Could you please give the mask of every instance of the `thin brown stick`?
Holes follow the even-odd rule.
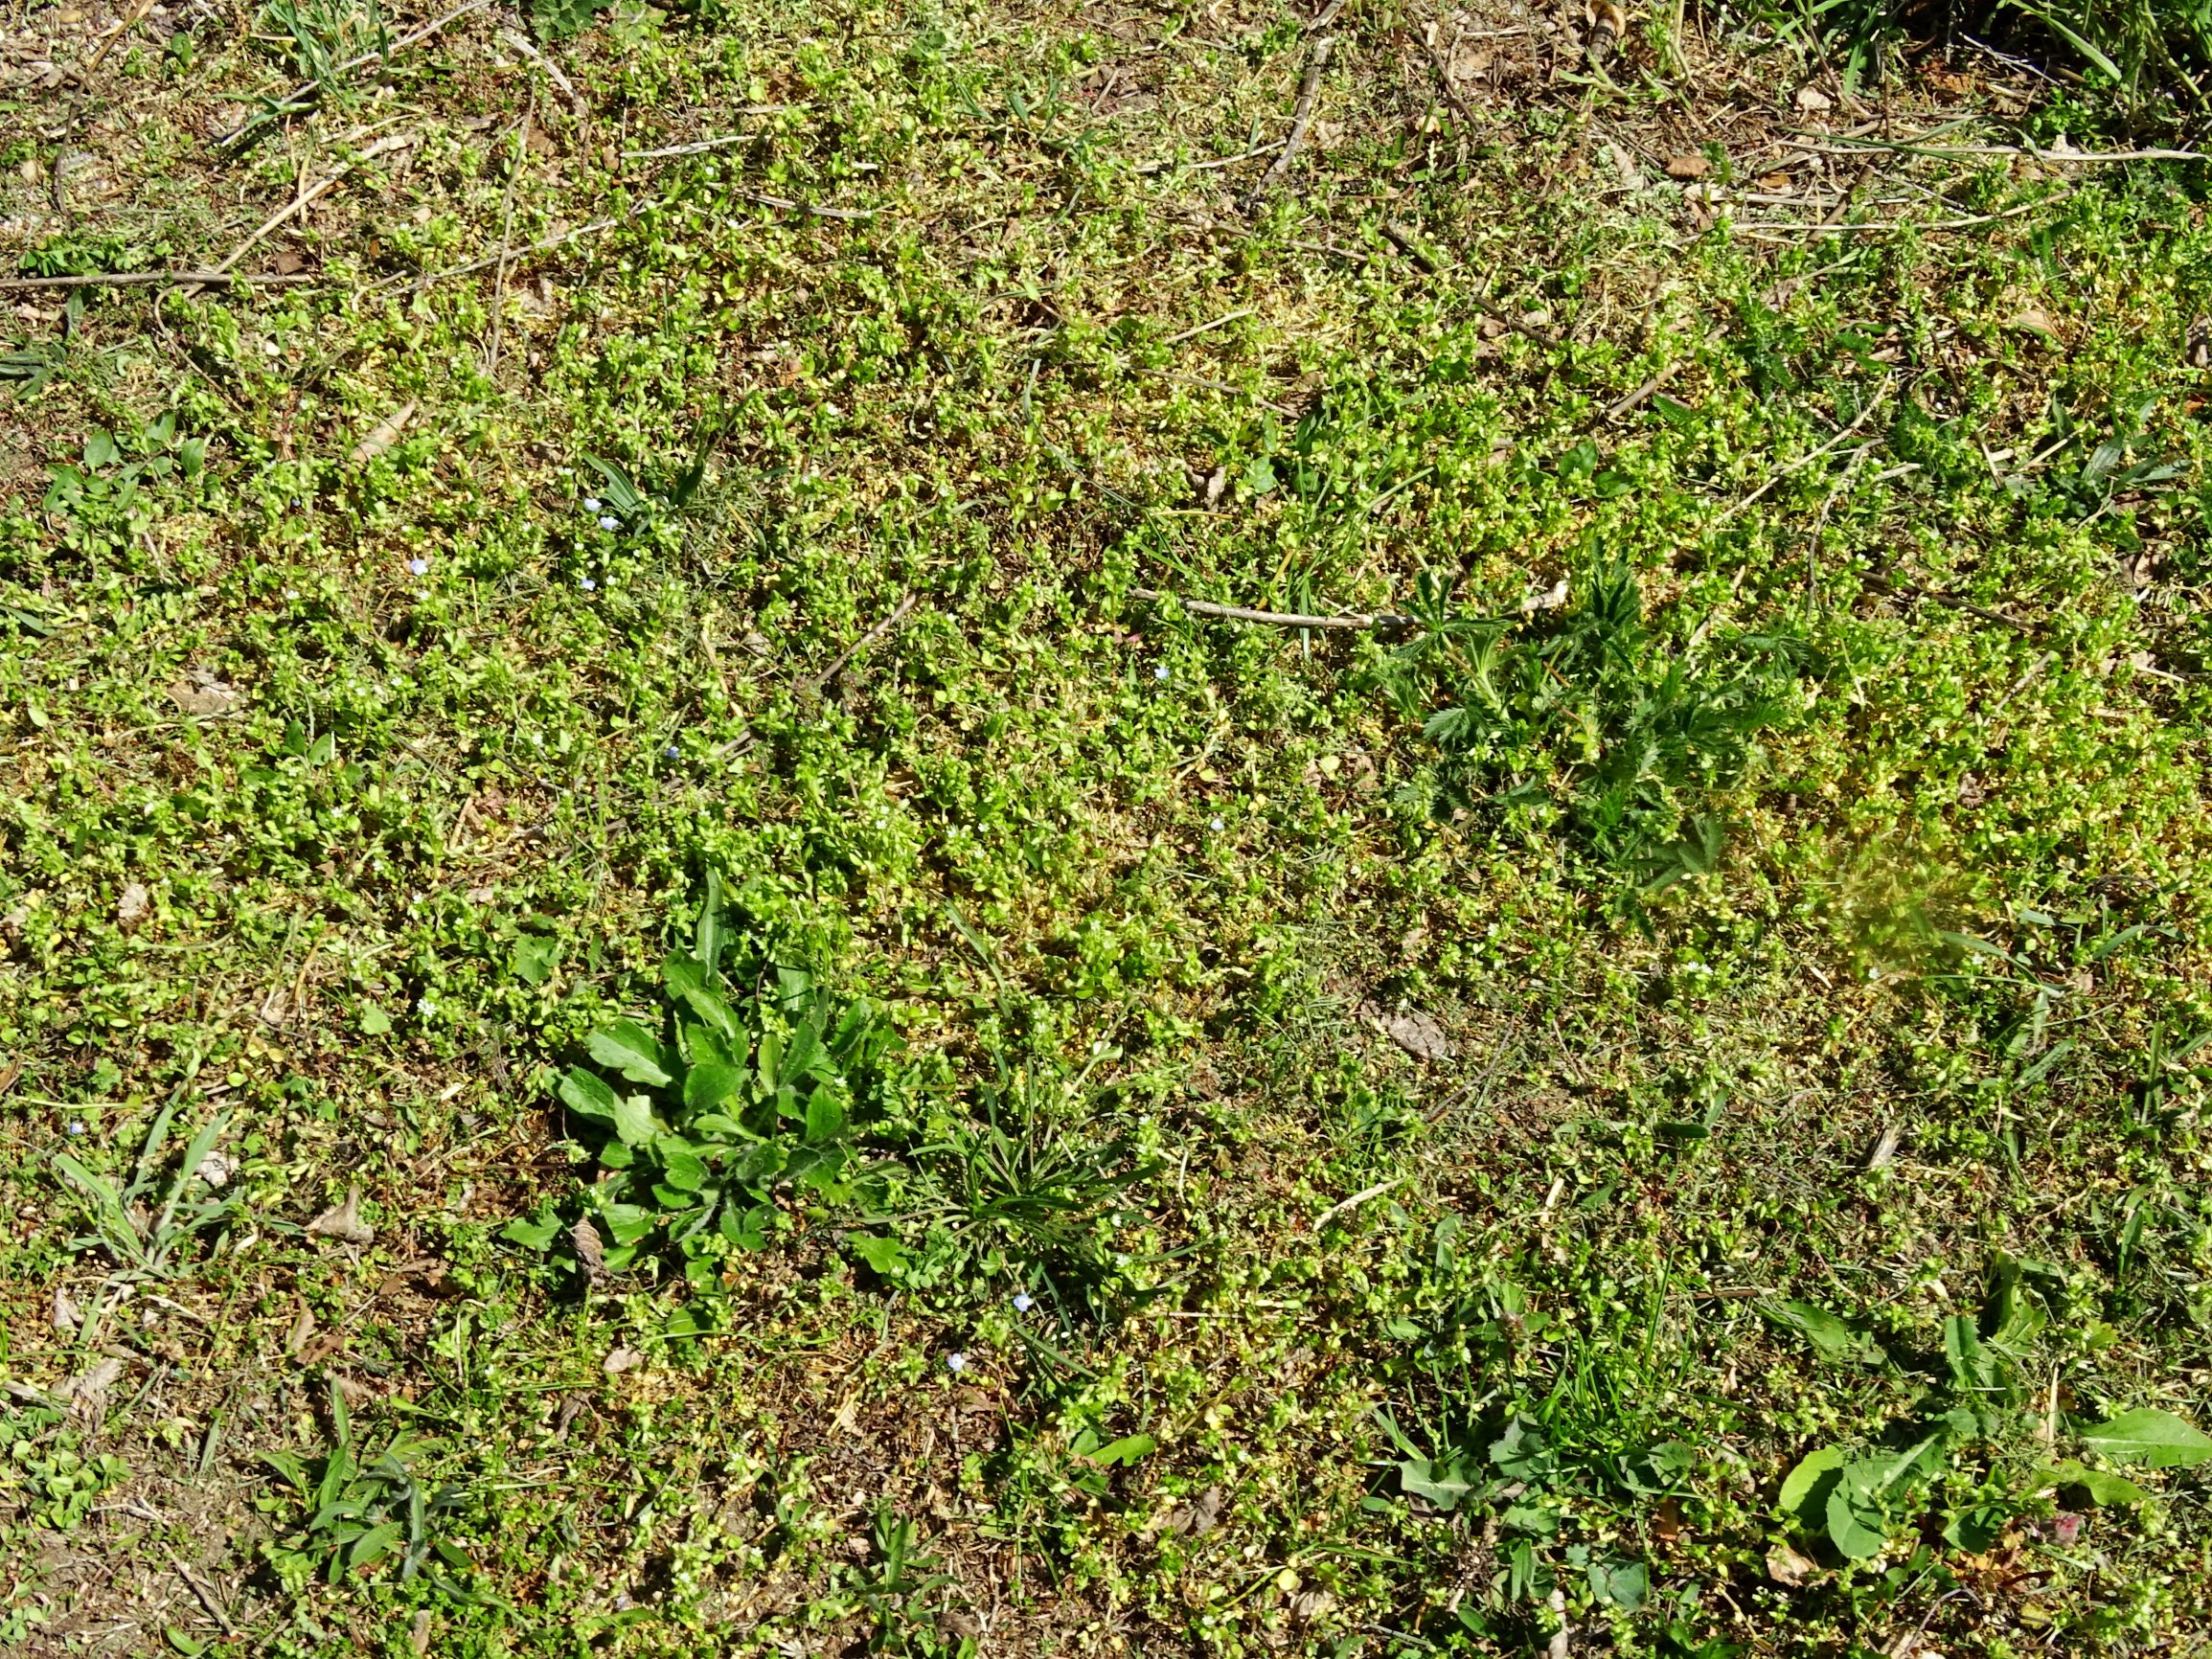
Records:
[[[1292,122],[1282,151],[1243,202],[1243,212],[1250,214],[1266,192],[1285,176],[1305,140],[1323,72],[1334,43],[1334,35],[1322,33],[1314,38],[1294,108]],[[1333,19],[1336,9],[1334,5],[1324,15]]]
[[[1616,420],[1639,407],[1656,394],[1680,367],[1680,360],[1676,359],[1668,363],[1639,386],[1608,405],[1604,411],[1603,419],[1608,421]]]
[[[1182,599],[1151,588],[1133,587],[1129,590],[1132,598],[1154,603],[1172,600],[1183,610],[1194,615],[1269,625],[1319,629],[1382,630],[1409,626],[1414,619],[1398,613],[1381,613],[1323,616],[1275,612]]]
[[[1136,175],[1149,176],[1174,170],[1200,171],[1226,168],[1277,151],[1285,147],[1287,140],[1276,140],[1230,156],[1214,158],[1193,163],[1167,161],[1143,164],[1131,170]]]
[[[143,271],[121,273],[92,273],[69,276],[0,279],[0,290],[27,290],[86,286],[170,286],[234,283],[251,285],[277,285],[318,283],[326,279],[314,274],[254,275],[219,270]]]
[[[503,307],[510,252],[514,187],[527,153],[529,130],[535,112],[536,85],[533,80],[525,112],[515,130],[515,151],[503,193],[502,229],[493,301],[493,330],[487,371],[488,377],[496,377],[503,337]]]
[[[434,34],[463,17],[490,6],[492,0],[466,0],[465,4],[393,42],[381,50],[361,55],[336,66],[330,72],[333,79],[374,62],[387,61],[393,54]],[[217,148],[229,147],[249,133],[264,119],[293,112],[300,101],[317,92],[325,82],[312,79],[292,89],[273,109],[258,112],[215,141]]]
[[[804,690],[820,693],[835,680],[854,657],[878,643],[896,628],[915,607],[915,596],[909,593],[901,599],[889,615],[835,658],[828,668],[801,684]]]
[[[100,67],[117,43],[121,40],[149,13],[156,0],[139,0],[131,14],[112,31],[103,42],[86,68],[87,73]]]
[[[735,192],[741,198],[780,210],[801,212],[816,216],[848,221],[868,221],[878,216],[873,210],[855,210],[827,207],[762,193]]]
[[[1784,139],[1787,148],[1808,152],[1834,155],[1860,155],[1871,149],[1941,159],[2009,156],[2064,165],[2090,165],[2158,160],[2178,161],[2212,161],[2212,155],[2187,150],[2154,148],[2106,152],[2042,149],[2034,147],[1995,146],[1922,147],[1906,142],[1884,143],[1876,141],[1849,146],[1826,146]]]
[[[1432,30],[1424,36],[1424,46],[1446,98],[1464,122],[1471,126],[1483,125],[1478,113],[1461,95],[1452,80],[1448,58],[1437,49]],[[1455,37],[1453,48],[1455,52],[1459,37]]]
[[[268,218],[241,242],[213,269],[216,275],[226,273],[260,241],[345,179],[356,166],[379,155],[409,147],[418,142],[415,134],[399,134],[383,139],[367,147],[354,161],[346,164],[321,182],[299,193],[287,206]]]

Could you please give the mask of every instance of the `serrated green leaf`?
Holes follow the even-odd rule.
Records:
[[[666,1086],[673,1080],[661,1044],[640,1025],[630,1019],[620,1019],[591,1033],[585,1044],[592,1059],[618,1072],[628,1081],[652,1086]]]
[[[1851,1559],[1867,1559],[1879,1554],[1887,1543],[1887,1515],[1879,1498],[1891,1467],[1887,1461],[1862,1460],[1846,1465],[1838,1474],[1826,1503],[1826,1529],[1831,1541],[1839,1552]]]
[[[2065,1461],[2041,1471],[2036,1484],[2039,1489],[2078,1488],[2086,1494],[2089,1502],[2099,1506],[2131,1505],[2147,1501],[2152,1493],[2126,1478],[2111,1472],[2090,1468],[2077,1462]]]
[[[2189,1466],[2212,1457],[2212,1440],[2180,1418],[2158,1408],[2139,1407],[2081,1431],[2082,1442],[2102,1456],[2117,1462],[2137,1463],[2155,1468]]]
[[[618,1097],[613,1120],[617,1137],[627,1146],[637,1147],[651,1141],[659,1128],[652,1112],[650,1098],[634,1094]]]
[[[1778,1507],[1808,1532],[1818,1531],[1825,1523],[1827,1500],[1839,1470],[1851,1461],[1849,1451],[1834,1445],[1817,1448],[1804,1458],[1786,1475],[1778,1496]]]
[[[1407,1493],[1422,1497],[1443,1511],[1449,1511],[1479,1483],[1471,1460],[1461,1454],[1454,1454],[1442,1459],[1410,1458],[1401,1463],[1399,1468],[1401,1489]]]
[[[572,1111],[588,1120],[611,1125],[615,1123],[622,1103],[612,1088],[600,1077],[580,1067],[571,1067],[561,1079],[558,1092],[560,1099]]]
[[[675,1136],[662,1135],[653,1144],[667,1184],[680,1193],[696,1193],[705,1184],[710,1172],[706,1164],[687,1143]]]

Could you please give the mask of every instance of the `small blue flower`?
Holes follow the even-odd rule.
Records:
[[[588,512],[596,513],[600,511],[602,504],[598,497],[588,496],[582,500],[582,507]]]
[[[1165,681],[1170,678],[1171,670],[1167,665],[1162,664],[1155,667],[1152,676],[1158,681]]]
[[[664,750],[664,758],[673,761],[679,757],[679,747],[673,743],[669,743]]]
[[[72,1137],[81,1137],[86,1131],[83,1122],[72,1120],[67,1125],[67,1134]]]
[[[1224,820],[1219,816],[1214,816],[1211,821],[1210,827],[1213,831],[1220,832],[1224,829]]]
[[[619,520],[611,514],[603,514],[598,520],[600,527],[604,530],[611,532],[618,528]]]
[[[1017,1312],[1026,1313],[1035,1306],[1034,1298],[1026,1292],[1017,1292],[1012,1299],[1012,1305]]]
[[[954,1352],[946,1356],[946,1366],[949,1371],[956,1374],[964,1374],[968,1367],[968,1354],[963,1352]]]
[[[418,577],[425,576],[429,567],[427,559],[422,557],[415,557],[408,560],[408,568],[410,573]]]
[[[597,584],[593,578],[582,577],[578,580],[581,590],[587,593],[596,591]]]

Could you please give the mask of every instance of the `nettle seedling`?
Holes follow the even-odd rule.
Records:
[[[851,1126],[857,1103],[896,1035],[865,1000],[840,1006],[802,968],[769,966],[746,988],[732,987],[719,969],[725,947],[718,878],[710,876],[691,952],[667,960],[658,1032],[630,1016],[604,1022],[586,1040],[590,1065],[573,1065],[558,1084],[559,1097],[595,1150],[602,1174],[588,1189],[576,1221],[564,1230],[551,1206],[508,1226],[504,1238],[544,1251],[564,1239],[573,1259],[590,1280],[666,1259],[703,1299],[719,1294],[729,1255],[764,1248],[772,1234],[787,1224],[777,1199],[801,1193],[832,1205],[857,1197],[866,1176],[856,1166]],[[709,1307],[696,1303],[672,1317],[670,1334],[688,1335],[714,1328]]]

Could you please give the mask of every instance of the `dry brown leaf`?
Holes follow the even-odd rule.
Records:
[[[1683,153],[1669,158],[1666,164],[1666,171],[1669,177],[1684,181],[1701,179],[1710,170],[1710,163],[1704,155],[1696,153]]]
[[[143,883],[133,881],[125,885],[118,898],[116,917],[118,923],[126,930],[133,929],[145,920],[151,909],[150,892]]]
[[[609,1376],[619,1375],[642,1366],[645,1362],[645,1355],[638,1351],[626,1347],[618,1347],[608,1352],[603,1363],[603,1372]]]
[[[1808,84],[1797,91],[1793,101],[1796,108],[1801,111],[1813,113],[1824,112],[1833,108],[1833,101],[1824,93]]]
[[[1672,1543],[1679,1537],[1683,1530],[1678,1501],[1671,1497],[1662,1501],[1653,1511],[1651,1528],[1653,1536],[1663,1542]]]
[[[2059,337],[2058,324],[2050,315],[2040,307],[2031,306],[2023,308],[2005,325],[2013,330],[2036,333],[2055,342]]]
[[[366,1246],[375,1240],[374,1229],[358,1217],[359,1192],[357,1188],[351,1188],[344,1201],[326,1210],[308,1225],[306,1231],[311,1236],[329,1238],[352,1245]]]
[[[1417,1058],[1431,1060],[1449,1060],[1456,1057],[1456,1049],[1433,1016],[1418,1008],[1402,1011],[1386,1011],[1371,1004],[1366,1009],[1367,1016],[1407,1053]]]
[[[275,273],[279,275],[293,275],[304,269],[306,261],[301,255],[291,249],[283,249],[276,254],[273,263]]]
[[[1187,1534],[1194,1537],[1203,1536],[1217,1526],[1224,1499],[1222,1489],[1217,1486],[1209,1488],[1193,1502],[1171,1511],[1162,1523],[1164,1530],[1176,1534]]]
[[[398,439],[418,409],[416,400],[410,399],[392,415],[379,423],[365,436],[350,454],[348,463],[357,466],[365,463],[387,451]]]
[[[285,1343],[285,1353],[293,1355],[301,1353],[312,1338],[317,1329],[317,1322],[311,1308],[303,1305],[287,1335]]]
[[[86,1420],[96,1420],[103,1412],[113,1386],[122,1376],[125,1368],[123,1360],[110,1355],[63,1384],[58,1393],[73,1402],[74,1414]]]
[[[66,1332],[75,1331],[81,1325],[81,1314],[65,1288],[57,1285],[54,1293],[52,1314],[52,1321],[55,1330]]]
[[[238,689],[205,670],[195,670],[167,688],[167,693],[186,715],[202,717],[217,717],[230,713],[242,695]]]
[[[597,1284],[607,1277],[604,1262],[604,1245],[594,1224],[588,1216],[581,1216],[572,1228],[570,1240],[590,1284]]]
[[[1786,171],[1774,171],[1762,175],[1757,181],[1762,190],[1768,192],[1779,192],[1791,188],[1794,182],[1792,175]]]
[[[1768,1552],[1766,1562],[1768,1575],[1774,1581],[1786,1587],[1799,1587],[1817,1570],[1817,1564],[1787,1543],[1777,1543]]]

